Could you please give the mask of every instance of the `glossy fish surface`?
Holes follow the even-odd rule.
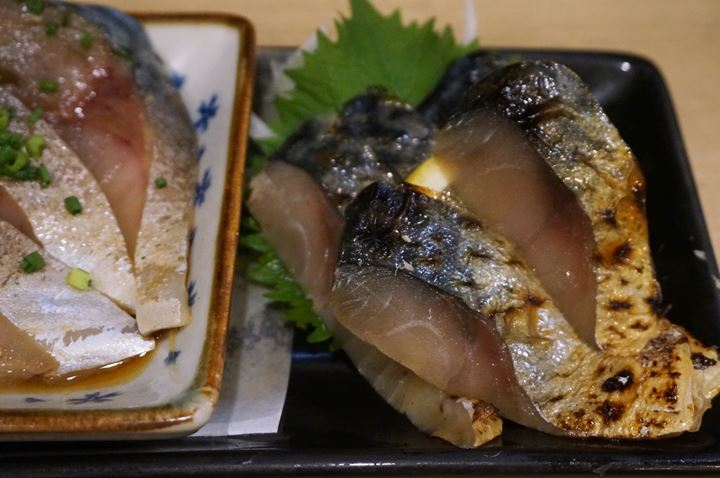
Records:
[[[336,323],[329,308],[330,294],[333,283],[343,221],[335,206],[328,199],[321,188],[305,170],[282,161],[271,161],[253,180],[248,205],[254,216],[262,226],[263,234],[274,247],[280,257],[311,300],[314,308],[322,317],[360,372],[373,386],[376,391],[394,407],[406,415],[419,428],[433,435],[441,437],[461,447],[479,446],[500,434],[502,423],[493,408],[482,402],[451,397],[447,393],[423,380],[373,347],[347,332]]]
[[[503,416],[550,433],[611,438],[645,438],[667,436],[697,429],[703,413],[711,405],[708,396],[717,385],[699,380],[693,366],[691,340],[682,329],[668,325],[642,351],[619,354],[614,350],[592,350],[574,332],[533,273],[529,271],[514,246],[454,208],[411,187],[379,183],[365,190],[349,208],[332,302],[336,320],[430,382],[464,396],[486,400],[498,408]],[[416,304],[431,294],[431,289],[418,295],[412,291],[421,284],[461,301],[464,308],[458,305],[445,307],[445,314]],[[505,353],[510,355],[512,386],[492,387],[494,375],[496,383],[508,383],[508,369],[496,361]],[[478,341],[476,330],[488,321],[494,322],[497,334],[487,333]],[[472,345],[459,346],[468,340],[483,351],[497,350],[480,362]],[[452,383],[437,384],[438,378],[453,377]],[[426,344],[413,351],[412,342]],[[438,373],[436,366],[447,372],[454,370],[455,374]],[[455,363],[463,366],[440,366]]]
[[[440,128],[444,127],[451,116],[462,108],[462,104],[468,91],[485,76],[495,70],[517,61],[515,55],[508,55],[492,52],[477,52],[457,59],[450,65],[434,89],[417,108],[424,118]]]
[[[119,45],[113,45],[99,26],[87,20],[68,4],[45,2],[42,11],[34,14],[24,3],[2,0],[0,4],[0,83],[4,84],[31,109],[43,108],[43,118],[55,128],[60,136],[75,152],[94,176],[111,204],[131,254],[134,250],[137,233],[144,204],[144,191],[147,181],[149,162],[146,154],[144,124],[146,120],[141,99],[134,86],[132,62],[114,53]],[[48,24],[53,26],[49,34],[46,30]]]
[[[137,127],[142,129],[144,140],[144,160],[148,166],[146,178],[137,184],[146,186],[137,193],[144,201],[134,252],[134,264],[137,282],[138,304],[136,319],[141,332],[145,335],[161,329],[178,327],[186,324],[191,320],[186,283],[189,257],[189,235],[193,219],[193,205],[195,186],[197,179],[196,136],[187,111],[177,91],[170,82],[168,73],[162,61],[155,53],[141,24],[130,17],[110,8],[94,7],[76,7],[82,16],[101,27],[113,45],[126,47],[132,52],[134,89],[143,104],[142,121]],[[156,186],[155,181],[161,177],[166,184],[162,189]]]
[[[662,293],[655,277],[648,239],[648,230],[645,212],[645,182],[634,155],[580,78],[566,66],[547,61],[521,62],[501,69],[485,77],[470,90],[464,103],[466,109],[488,108],[517,125],[535,151],[552,169],[554,173],[575,196],[591,223],[595,242],[592,259],[597,280],[596,341],[601,348],[619,353],[634,353],[651,349],[658,338],[679,329],[661,316]],[[714,349],[705,347],[683,330],[682,334],[689,342],[694,363],[712,363],[712,366],[695,366],[694,381],[698,386],[696,393],[709,400],[717,394],[720,386],[720,367],[715,365],[716,353]]]
[[[66,282],[70,269],[40,250],[36,244],[5,222],[0,223],[0,313],[18,329],[42,346],[58,364],[57,368],[49,372],[48,376],[61,376],[94,369],[151,351],[154,347],[154,340],[141,337],[134,319],[103,295],[91,288],[82,292],[73,288]],[[40,271],[29,273],[23,271],[20,265],[24,257],[32,252],[38,252],[44,256],[45,265]]]
[[[19,382],[40,375],[51,372],[59,367],[57,361],[37,342],[17,328],[8,320],[0,314],[0,385]]]
[[[531,146],[568,189],[573,192],[591,223],[595,241],[593,262],[598,280],[597,313],[598,326],[596,332],[599,345],[604,348],[612,347],[615,340],[637,349],[643,347],[648,337],[656,333],[652,324],[658,321],[653,304],[660,300],[659,287],[653,276],[644,209],[644,180],[632,153],[579,77],[567,67],[553,62],[536,61],[519,63],[498,70],[486,76],[468,92],[460,115],[469,110],[486,109],[514,123],[527,139]],[[612,325],[626,335],[621,337],[610,329]]]
[[[406,105],[388,97],[380,90],[373,89],[348,103],[336,119],[312,120],[301,127],[282,147],[251,182],[248,207],[261,226],[263,234],[274,247],[283,262],[312,300],[314,308],[322,317],[360,372],[386,401],[403,413],[420,429],[462,447],[477,447],[501,434],[502,422],[494,408],[482,402],[455,397],[432,385],[365,342],[349,333],[335,321],[329,310],[329,296],[332,287],[343,223],[342,212],[349,201],[368,184],[375,181],[400,181],[400,171],[406,172],[423,160],[429,151],[431,127]]]
[[[193,127],[177,91],[173,88],[160,58],[155,54],[141,25],[130,17],[110,8],[77,6],[47,2],[41,12],[31,12],[26,4],[3,0],[0,4],[0,42],[1,80],[30,108],[43,107],[47,121],[78,156],[94,176],[108,200],[124,237],[136,276],[137,320],[141,331],[146,334],[165,328],[182,326],[190,321],[186,284],[189,244],[188,236],[193,218],[192,199],[197,178],[196,141]],[[45,31],[48,23],[56,25],[58,29],[50,35]],[[46,88],[39,90],[38,79],[43,79]],[[156,188],[157,179],[161,179],[166,187]]]
[[[393,97],[382,88],[371,88],[347,102],[335,118],[313,119],[301,126],[272,157],[303,168],[318,182],[334,204],[341,210],[366,186],[378,180],[400,181],[429,155],[433,142],[434,126],[408,105]]]
[[[27,137],[38,135],[44,138],[45,148],[41,158],[53,178],[48,187],[43,187],[36,181],[23,181],[0,177],[0,186],[13,198],[14,206],[10,200],[1,201],[0,220],[5,220],[41,243],[48,252],[69,267],[78,267],[90,273],[96,288],[130,310],[134,309],[136,289],[132,266],[123,237],[110,207],[95,180],[82,163],[48,124],[41,120],[31,126],[27,121],[30,111],[4,87],[0,87],[0,107],[11,108],[15,111],[16,118],[9,126],[9,130]],[[64,203],[66,197],[77,197],[83,211],[76,215],[70,214]]]

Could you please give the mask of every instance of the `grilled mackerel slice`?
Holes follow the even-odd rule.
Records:
[[[685,331],[666,322],[641,350],[597,350],[580,339],[511,243],[468,216],[464,211],[429,196],[411,186],[377,183],[364,190],[349,207],[331,304],[335,319],[352,333],[372,345],[425,380],[450,394],[482,400],[494,405],[504,417],[545,432],[582,437],[628,438],[656,438],[696,430],[718,383],[708,385],[693,368],[693,341]]]

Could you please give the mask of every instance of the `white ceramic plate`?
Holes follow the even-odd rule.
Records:
[[[222,373],[240,210],[243,163],[246,151],[253,68],[254,34],[251,25],[243,18],[217,15],[149,15],[141,17],[156,50],[165,61],[172,79],[186,104],[198,135],[199,175],[195,193],[195,226],[192,233],[191,260],[188,288],[193,317],[191,324],[164,337],[150,357],[140,361],[134,374],[120,374],[115,378],[92,380],[64,388],[20,389],[0,393],[0,432],[0,439],[146,438],[185,435],[197,430],[207,421],[218,398]]]

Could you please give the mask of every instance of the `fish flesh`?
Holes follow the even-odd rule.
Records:
[[[383,369],[396,378],[407,374],[424,388],[423,403],[437,391],[441,403],[469,403],[488,414],[473,425],[476,445],[500,432],[500,415],[529,427],[555,435],[633,439],[665,437],[696,430],[720,387],[716,353],[658,314],[659,288],[653,277],[642,198],[642,176],[629,150],[584,85],[569,69],[550,62],[523,62],[498,68],[487,59],[458,66],[464,85],[445,92],[437,91],[420,108],[442,127],[427,126],[426,148],[406,161],[421,170],[431,163],[442,180],[421,187],[402,183],[412,169],[378,163],[364,133],[372,129],[359,127],[361,153],[338,125],[344,118],[310,120],[283,146],[274,161],[286,161],[285,186],[298,193],[315,187],[311,201],[325,204],[290,203],[280,193],[268,194],[283,183],[262,177],[278,167],[271,162],[251,186],[250,208],[285,262],[303,265],[304,274],[322,256],[320,295],[319,310],[329,329],[340,337],[355,365],[376,364],[365,377],[396,408],[395,388],[386,389]],[[286,244],[307,243],[308,231],[335,205],[332,233],[319,227],[313,254]],[[398,406],[422,429],[433,431],[440,414],[423,415],[423,406]],[[468,447],[467,421],[458,420],[449,440]],[[608,227],[612,225],[617,243],[608,256]],[[633,326],[642,329],[643,334],[607,334]],[[617,297],[619,283],[645,306],[636,308],[630,293]],[[349,145],[345,156],[335,134]],[[340,227],[343,231],[339,250],[334,241]],[[339,251],[339,261],[332,267],[332,251]],[[639,275],[625,275],[624,268],[636,269]],[[335,280],[330,294],[325,287],[329,279]],[[274,203],[260,208],[264,196]],[[625,261],[638,255],[640,262]]]
[[[433,157],[447,184],[444,191],[460,202],[474,217],[501,234],[517,246],[523,258],[538,276],[560,310],[587,344],[595,345],[596,285],[592,256],[594,243],[592,226],[574,196],[530,146],[522,133],[513,123],[485,109],[470,109],[463,113],[452,116],[447,125],[437,133]]]
[[[57,363],[57,367],[43,374],[48,377],[60,377],[91,370],[149,352],[155,347],[154,339],[145,338],[139,333],[134,319],[106,297],[92,288],[84,291],[76,290],[66,283],[70,269],[51,257],[45,256],[45,267],[37,272],[24,273],[19,266],[26,255],[39,249],[36,244],[7,223],[0,221],[0,315],[8,320],[16,328],[42,346]]]
[[[329,298],[332,287],[343,220],[320,187],[303,169],[281,161],[272,161],[251,181],[251,194],[247,205],[261,225],[264,235],[273,245],[278,255],[312,301],[315,308],[360,372],[391,405],[404,413],[419,428],[463,447],[476,446],[500,435],[502,424],[497,414],[483,403],[450,397],[438,388],[431,385],[364,342],[346,332],[334,320],[329,308]]]
[[[194,185],[197,177],[196,146],[192,124],[177,92],[170,83],[167,73],[139,23],[114,9],[47,3],[40,14],[29,11],[25,4],[2,0],[0,6],[0,81],[30,108],[43,107],[47,121],[78,156],[99,183],[116,217],[134,267],[136,282],[136,318],[141,331],[146,334],[165,328],[182,326],[190,320],[186,283]],[[54,91],[38,90],[40,80],[50,81]],[[45,28],[49,22],[59,26],[53,35],[48,35]],[[156,179],[162,179],[166,187],[156,188]]]
[[[443,439],[459,447],[472,448],[487,443],[500,435],[502,431],[502,420],[493,406],[485,402],[451,395],[423,380],[410,370],[351,333],[335,322],[331,315],[325,315],[325,322],[359,372],[392,407],[405,414],[417,428],[429,434]]]
[[[692,340],[683,329],[669,324],[640,351],[619,354],[614,350],[596,350],[582,342],[512,244],[461,211],[410,186],[378,183],[364,190],[347,209],[345,228],[331,306],[336,320],[350,331],[443,391],[490,402],[507,418],[545,432],[583,437],[642,438],[669,436],[697,429],[719,382],[698,381],[692,357]],[[716,360],[715,350],[706,349],[709,359]]]
[[[59,363],[38,343],[13,325],[10,321],[0,314],[0,385],[24,381],[32,377],[45,374],[57,369]]]
[[[44,117],[80,158],[95,177],[109,200],[132,255],[144,203],[143,194],[128,194],[128,191],[143,191],[147,183],[149,165],[146,153],[142,100],[135,90],[132,69],[133,63],[113,53],[113,47],[100,27],[80,14],[77,7],[62,3],[46,3],[41,13],[32,13],[25,5],[9,0],[2,0],[0,4],[0,82],[11,87],[16,95],[31,108],[41,107],[44,111]],[[42,91],[39,86],[41,78],[54,83],[55,91]],[[91,40],[90,47],[86,49],[81,41],[84,34]],[[56,31],[50,35],[46,32],[46,24],[56,25]],[[83,13],[92,10],[84,7]]]
[[[303,285],[316,310],[323,310],[327,304],[327,295],[331,289],[342,227],[342,210],[366,186],[378,180],[397,182],[430,154],[434,127],[406,104],[393,97],[384,89],[373,87],[347,102],[335,118],[312,119],[303,124],[269,159],[267,166],[251,181],[248,208],[263,228],[263,232],[293,276]],[[288,241],[283,238],[290,224],[304,232],[296,241]]]
[[[649,246],[647,222],[645,218],[645,182],[634,155],[579,77],[568,68],[556,63],[546,61],[521,63],[496,72],[484,79],[484,87],[471,91],[473,105],[493,105],[496,111],[519,125],[533,147],[552,169],[558,178],[574,193],[593,227],[595,246],[592,257],[598,283],[596,340],[599,346],[616,353],[639,352],[653,347],[659,337],[679,329],[662,317],[662,293],[656,280]],[[708,402],[718,393],[720,374],[716,350],[704,346],[683,330],[682,335],[689,343],[696,393]]]
[[[429,154],[433,128],[407,106],[378,89],[371,90],[351,100],[335,119],[311,120],[290,137],[250,184],[249,209],[261,225],[264,234],[291,273],[312,300],[314,309],[319,313],[358,369],[378,393],[422,430],[463,447],[477,446],[499,435],[502,429],[502,422],[493,408],[482,402],[449,396],[343,329],[333,318],[329,310],[329,298],[343,223],[342,212],[346,204],[368,184],[377,180],[398,181],[402,171],[406,174]],[[384,113],[374,114],[379,109]]]
[[[450,129],[469,115],[484,112],[503,119],[525,138],[525,142],[574,196],[591,224],[594,244],[589,254],[597,279],[596,326],[597,344],[603,348],[612,347],[616,340],[635,350],[642,349],[650,336],[656,336],[657,308],[661,301],[660,289],[653,275],[644,210],[644,179],[631,152],[580,78],[567,67],[550,61],[528,61],[501,68],[485,76],[466,92],[461,107],[449,120]],[[471,198],[459,197],[464,202],[472,202]]]
[[[47,252],[70,267],[78,267],[90,273],[94,287],[129,310],[133,310],[136,302],[136,289],[132,266],[125,244],[114,216],[95,180],[76,156],[56,134],[52,128],[41,119],[32,126],[26,121],[31,112],[5,87],[0,87],[0,108],[12,108],[15,112],[15,118],[9,126],[9,131],[25,136],[38,135],[44,138],[45,149],[42,158],[53,178],[51,186],[43,187],[36,181],[21,181],[0,177],[0,195],[6,199],[0,199],[0,220],[5,220],[42,245]],[[82,214],[76,216],[68,213],[63,199],[71,196],[77,197],[82,205]]]
[[[595,340],[600,348],[618,353],[637,353],[646,349],[660,336],[678,328],[662,317],[662,293],[654,275],[654,269],[649,247],[647,221],[645,215],[645,181],[634,155],[581,79],[569,68],[551,61],[527,61],[501,68],[484,77],[469,90],[457,117],[461,117],[471,111],[486,110],[508,120],[525,136],[529,145],[574,196],[591,224],[594,242],[590,257],[597,283]],[[694,362],[714,365],[695,367],[695,382],[704,384],[699,392],[709,401],[718,391],[717,384],[720,379],[720,367],[714,366],[715,352],[683,332],[689,341]]]
[[[143,128],[145,136],[145,160],[149,165],[149,172],[140,184],[147,184],[145,191],[139,191],[140,196],[145,198],[134,253],[134,262],[138,293],[137,321],[139,330],[145,335],[164,329],[180,327],[189,323],[191,318],[187,288],[189,261],[190,232],[193,221],[193,202],[198,173],[196,156],[197,142],[194,128],[187,111],[162,61],[155,52],[141,24],[132,18],[113,9],[100,7],[76,7],[82,16],[102,27],[113,45],[124,45],[133,52],[135,89],[142,102],[144,122],[137,128]],[[165,187],[157,188],[154,181],[159,178],[164,179]]]

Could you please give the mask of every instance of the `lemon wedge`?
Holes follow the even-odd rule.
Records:
[[[443,192],[449,184],[449,180],[445,174],[439,161],[433,156],[430,157],[413,170],[406,179],[406,182],[439,193]]]

